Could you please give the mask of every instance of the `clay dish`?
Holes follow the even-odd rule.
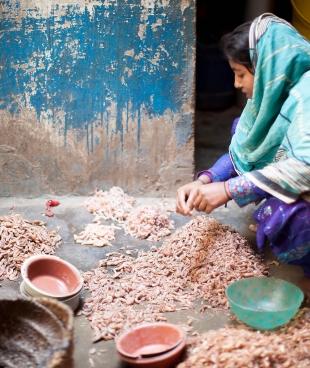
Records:
[[[46,255],[35,255],[26,259],[21,268],[21,272],[24,283],[24,290],[26,294],[33,296],[43,296],[56,298],[60,300],[72,297],[81,291],[83,284],[83,280],[78,270],[70,263],[56,256]]]
[[[186,345],[185,334],[179,327],[172,324],[159,322],[159,323],[142,324],[135,327],[126,332],[117,338],[116,343],[116,347],[121,360],[134,367],[165,368],[175,365],[180,360]]]
[[[13,300],[0,300],[0,367],[24,367],[26,363],[28,368],[36,367],[63,368],[71,366],[67,363],[71,360],[72,346],[72,328],[73,322],[72,311],[61,303],[52,300],[43,304],[33,300],[17,299]]]
[[[21,295],[27,298],[31,298],[53,300],[57,300],[65,304],[71,308],[74,311],[79,307],[80,303],[80,293],[78,293],[68,298],[51,298],[34,296],[32,295],[26,290],[24,281],[22,281],[20,285],[20,291]]]

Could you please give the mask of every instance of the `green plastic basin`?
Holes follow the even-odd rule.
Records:
[[[263,330],[268,330],[276,328],[289,322],[296,314],[304,298],[304,294],[298,287],[291,283],[283,280],[271,277],[252,277],[236,281],[229,285],[226,290],[226,295],[228,299],[231,310],[239,320],[256,329]]]

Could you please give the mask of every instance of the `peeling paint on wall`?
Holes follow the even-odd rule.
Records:
[[[2,0],[0,26],[0,97],[1,123],[7,124],[6,118],[20,121],[22,115],[46,131],[51,130],[57,147],[68,148],[82,157],[87,157],[87,175],[84,171],[85,187],[92,174],[88,171],[94,169],[91,162],[98,162],[94,155],[100,153],[98,164],[102,163],[98,176],[107,179],[101,172],[107,169],[110,161],[120,166],[122,159],[126,162],[139,158],[147,146],[152,144],[152,135],[155,122],[165,116],[170,116],[163,132],[167,131],[167,123],[175,142],[168,166],[172,165],[176,156],[191,140],[192,116],[183,117],[184,103],[192,107],[193,94],[194,26],[194,1],[176,0],[108,1],[56,0],[47,2],[42,0]],[[187,120],[187,133],[179,140],[176,125],[178,118],[185,127]],[[187,171],[190,176],[192,168],[190,164]],[[57,148],[57,155],[64,154]],[[126,175],[138,175],[134,171]],[[165,154],[158,152],[159,159]],[[149,130],[146,136],[144,129]]]
[[[17,15],[22,16],[30,15],[36,18],[47,18],[55,14],[55,9],[57,9],[58,15],[63,15],[67,13],[67,8],[71,6],[75,7],[75,11],[84,12],[86,8],[91,15],[95,6],[103,6],[107,7],[117,4],[117,0],[83,0],[78,1],[76,0],[48,0],[50,1],[42,0],[10,0],[8,1],[3,1],[1,5],[2,10],[5,14],[13,16]]]
[[[180,3],[180,5],[182,13],[184,13],[185,9],[191,8],[192,6],[192,1],[190,0],[181,0]]]

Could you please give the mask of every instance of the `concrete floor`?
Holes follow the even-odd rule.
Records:
[[[74,242],[73,234],[80,232],[87,223],[91,222],[93,216],[89,214],[83,205],[86,197],[56,197],[62,204],[54,210],[55,215],[52,219],[43,216],[45,202],[50,197],[43,197],[34,199],[8,198],[2,198],[0,208],[0,215],[19,213],[28,219],[40,219],[46,221],[49,228],[58,230],[64,240],[55,254],[75,265],[79,270],[84,271],[96,267],[98,261],[104,257],[106,253],[124,247],[128,249],[149,249],[154,243],[137,240],[125,235],[121,230],[117,232],[117,237],[112,247],[96,248],[79,245]],[[121,366],[115,350],[113,341],[105,342],[91,343],[92,332],[88,322],[83,316],[75,316],[75,339],[74,368],[80,368],[97,367],[116,368]],[[188,315],[196,319],[193,325],[196,330],[201,332],[211,329],[218,328],[230,323],[229,312],[217,311],[209,311],[202,314],[198,312],[198,305],[192,310],[183,311],[167,314],[168,320],[172,322],[186,323]],[[240,210],[234,203],[230,202],[227,208],[219,208],[212,215],[222,222],[232,226],[253,243],[255,235],[247,228],[251,222],[252,205]],[[302,275],[301,270],[297,267],[283,265],[279,266],[271,265],[271,274],[297,283]],[[19,295],[19,280],[15,282],[1,282],[0,298],[13,298]],[[173,213],[172,217],[177,227],[182,226],[190,219]],[[138,198],[138,204],[153,204],[161,200],[152,198]],[[165,198],[164,201],[174,208],[174,199]],[[272,257],[267,251],[266,256],[266,262],[270,263]],[[82,297],[85,298],[85,291]]]

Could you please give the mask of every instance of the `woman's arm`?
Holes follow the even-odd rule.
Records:
[[[232,178],[225,182],[217,182],[199,186],[196,191],[196,195],[192,206],[188,205],[190,209],[194,208],[199,211],[210,213],[215,209],[226,203],[232,199],[241,207],[253,202],[259,201],[268,196],[268,194],[256,186],[248,179],[244,176],[238,176],[240,177]]]
[[[212,167],[207,170],[200,171],[197,175],[197,179],[203,180],[208,177],[211,180],[208,182],[218,182],[225,181],[233,177],[237,176],[237,174],[235,170],[230,157],[228,153],[226,153],[219,158]]]
[[[181,214],[186,215],[190,215],[194,207],[194,202],[199,203],[201,199],[205,202],[204,190],[206,190],[208,196],[214,196],[214,205],[219,206],[225,203],[229,200],[227,194],[224,190],[223,182],[237,175],[231,160],[230,155],[227,153],[220,157],[210,169],[204,170],[197,174],[194,181],[179,188],[177,192],[176,205],[176,211]],[[239,120],[239,118],[235,118],[232,124],[231,131],[232,136],[234,134]],[[219,190],[221,193],[218,199],[217,195]],[[213,184],[209,187],[210,183]],[[204,185],[208,183],[208,186]]]
[[[238,206],[242,207],[252,202],[256,202],[261,200],[269,196],[269,194],[255,185],[253,182],[244,175],[231,179],[227,181],[226,186],[230,196],[238,205]]]

